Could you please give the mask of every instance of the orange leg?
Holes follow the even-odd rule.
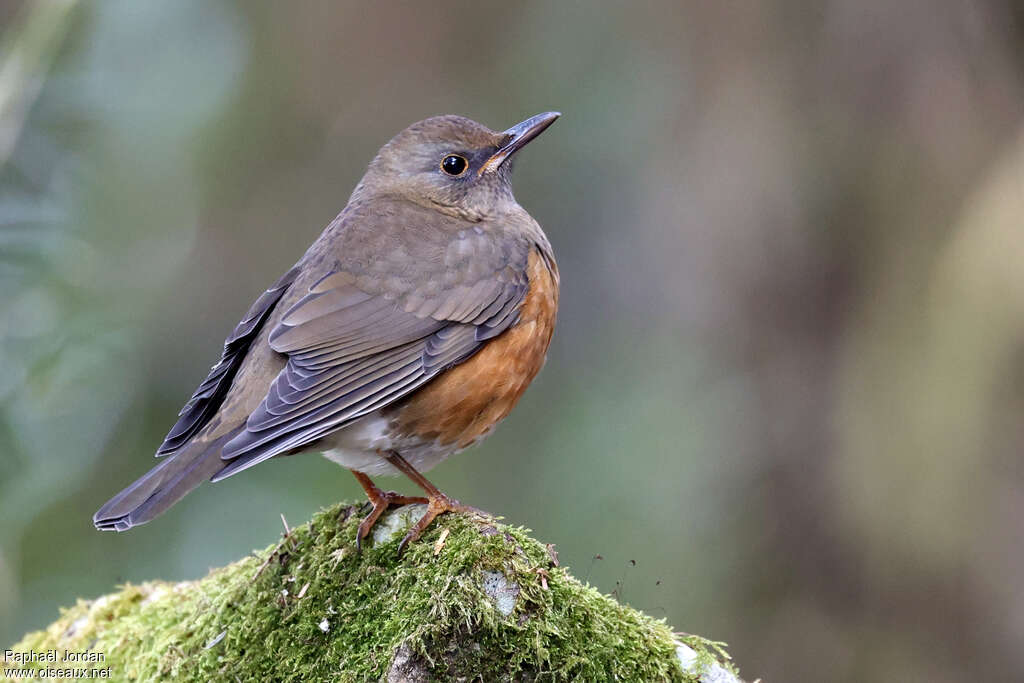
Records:
[[[408,544],[418,539],[422,533],[433,521],[438,515],[451,511],[456,511],[482,514],[480,510],[462,504],[444,494],[395,451],[391,451],[382,454],[393,466],[407,476],[426,492],[428,509],[421,519],[413,526],[399,544],[398,553],[400,557]]]
[[[383,512],[387,510],[390,505],[421,504],[430,504],[428,498],[420,497],[403,496],[393,491],[383,491],[373,483],[367,475],[353,470],[352,473],[363,488],[367,495],[369,502],[373,505],[373,509],[362,521],[357,531],[357,549],[361,551],[361,544]]]

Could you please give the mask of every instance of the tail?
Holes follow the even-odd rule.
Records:
[[[236,433],[233,431],[211,442],[205,442],[198,439],[162,462],[111,499],[98,510],[92,518],[96,529],[123,531],[148,522],[165,511],[192,490],[215,475],[226,464],[220,459],[221,446]]]

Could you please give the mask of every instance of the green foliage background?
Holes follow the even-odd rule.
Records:
[[[744,673],[772,680],[924,680],[1024,677],[1024,524],[1024,387],[1024,47],[1019,10],[1010,2],[608,3],[124,2],[0,4],[0,369],[0,647],[55,619],[57,606],[109,591],[118,581],[193,579],[275,539],[281,513],[297,524],[322,506],[360,493],[353,477],[315,455],[281,460],[199,490],[149,526],[120,535],[94,533],[88,518],[104,500],[151,466],[154,449],[248,304],[298,257],[340,208],[378,146],[409,123],[436,113],[461,113],[498,129],[550,108],[564,117],[518,161],[517,198],[546,227],[562,268],[563,307],[548,365],[517,410],[489,442],[436,468],[432,478],[452,495],[536,530],[583,579],[680,628],[726,641]]]

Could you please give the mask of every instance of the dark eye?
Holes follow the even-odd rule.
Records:
[[[447,174],[453,176],[459,176],[466,170],[468,163],[464,157],[452,154],[444,157],[441,163],[441,169]]]

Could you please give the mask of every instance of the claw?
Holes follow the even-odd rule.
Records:
[[[396,451],[378,451],[380,455],[424,490],[426,497],[415,497],[403,496],[391,491],[385,492],[380,489],[363,473],[353,470],[355,476],[364,489],[373,508],[370,513],[361,523],[357,532],[357,549],[361,550],[361,542],[384,511],[392,504],[398,505],[414,503],[427,504],[427,511],[405,535],[398,547],[398,557],[400,558],[408,544],[418,539],[437,516],[446,512],[455,511],[488,516],[485,512],[473,507],[464,505],[448,497],[433,485]]]
[[[365,490],[372,508],[368,515],[362,520],[358,528],[356,537],[357,551],[361,552],[363,539],[368,535],[382,514],[392,505],[421,504],[429,504],[429,500],[425,497],[413,496],[405,496],[393,491],[384,491],[380,489],[364,474],[357,472],[352,472]]]
[[[406,534],[398,546],[398,555],[400,559],[408,544],[417,540],[438,515],[452,511],[481,514],[481,511],[470,506],[464,505],[438,491],[436,495],[431,495],[427,501],[428,508],[426,512]]]

